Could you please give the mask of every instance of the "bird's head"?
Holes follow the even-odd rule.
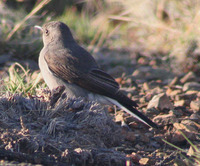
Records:
[[[54,21],[47,23],[42,26],[43,27],[37,26],[34,27],[37,28],[41,30],[42,30],[43,34],[43,41],[44,45],[46,45],[52,42],[59,42],[60,44],[68,42],[70,42],[74,41],[72,34],[68,26],[62,22],[58,21]]]

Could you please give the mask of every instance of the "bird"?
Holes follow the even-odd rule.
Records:
[[[111,105],[115,105],[140,121],[152,128],[157,128],[157,125],[153,122],[146,116],[137,110],[138,106],[136,102],[127,97],[120,89],[119,85],[112,76],[101,70],[99,66],[91,54],[85,49],[78,44],[75,40],[69,27],[64,23],[60,21],[52,21],[44,24],[42,27],[36,25],[35,27],[42,30],[43,46],[39,56],[39,67],[44,80],[50,90],[52,90],[60,86],[64,86],[66,94],[70,98],[76,98],[81,97],[85,98],[90,101],[96,101],[102,104]]]

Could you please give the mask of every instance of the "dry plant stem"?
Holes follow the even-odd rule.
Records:
[[[26,16],[20,23],[16,24],[12,31],[9,33],[6,39],[6,41],[9,41],[10,39],[13,35],[24,23],[26,21],[32,16],[35,14],[46,5],[52,0],[42,0],[44,1],[40,1],[42,2],[40,3]]]
[[[110,15],[109,18],[110,19],[123,21],[128,22],[134,22],[134,23],[139,25],[139,24],[150,27],[155,28],[161,28],[171,32],[180,34],[181,32],[179,30],[173,29],[169,27],[166,27],[168,26],[162,24],[156,25],[149,24],[143,21],[135,21],[131,18],[123,16]]]

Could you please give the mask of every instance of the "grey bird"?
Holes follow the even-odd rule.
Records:
[[[100,103],[107,104],[113,104],[117,106],[144,123],[153,128],[157,128],[157,125],[144,115],[136,109],[137,105],[135,102],[122,93],[117,82],[108,74],[100,69],[97,64],[95,60],[90,53],[83,48],[75,41],[69,28],[67,25],[59,21],[53,21],[43,25],[43,27],[35,26],[37,28],[41,29],[43,33],[43,42],[44,46],[40,53],[39,60],[39,66],[43,77],[48,87],[52,90],[60,86],[65,86],[67,96],[70,98],[84,97],[88,100],[94,100]]]

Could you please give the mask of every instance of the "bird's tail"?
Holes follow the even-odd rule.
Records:
[[[122,104],[124,105],[120,104],[117,100],[112,99],[108,97],[106,98],[112,103],[116,105],[120,108],[124,110],[124,111],[128,113],[137,119],[149,126],[153,128],[158,128],[157,125],[144,115],[132,106],[128,104]]]

